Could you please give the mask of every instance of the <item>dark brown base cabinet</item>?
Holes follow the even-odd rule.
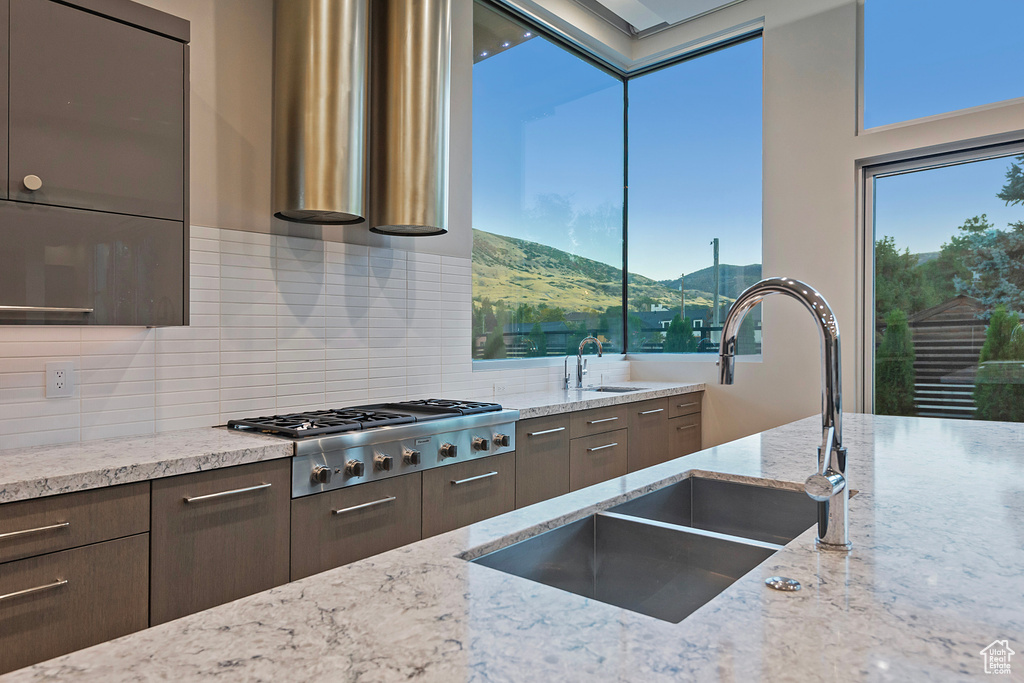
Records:
[[[285,583],[289,580],[289,559],[291,459],[281,459],[156,480],[152,482],[152,558],[150,608],[150,623],[155,625]]]
[[[291,580],[296,580],[411,543],[421,539],[422,474],[415,473],[299,498],[292,501],[291,564]]]
[[[570,440],[569,415],[562,414],[553,416],[533,418],[519,421],[516,427],[516,471],[515,502],[517,509],[570,492],[570,469],[569,448]]]
[[[145,628],[148,624],[149,558],[149,482],[139,483],[0,505],[0,674]]]
[[[516,507],[520,508],[701,450],[701,412],[703,391],[667,397],[522,420],[517,423]]]
[[[516,459],[515,451],[499,455],[460,463],[423,472],[423,538],[439,534],[508,512],[515,508]]]

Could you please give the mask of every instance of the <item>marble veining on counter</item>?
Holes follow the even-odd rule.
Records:
[[[706,386],[702,383],[684,384],[668,382],[646,381],[621,381],[610,384],[616,387],[637,387],[637,391],[619,393],[599,392],[586,388],[579,390],[575,389],[501,395],[487,399],[501,403],[504,408],[520,410],[520,419],[546,416],[602,407],[703,391]]]
[[[294,453],[292,443],[278,438],[214,428],[197,428],[142,436],[116,438],[48,446],[35,446],[0,451],[0,503],[9,502],[146,480],[290,456]]]
[[[850,415],[843,420],[851,486],[860,492],[850,501],[851,553],[818,552],[811,528],[679,624],[671,624],[465,561],[460,554],[478,555],[689,475],[770,480],[777,486],[796,489],[814,468],[821,421],[814,417],[663,464],[12,673],[1,680],[13,682],[56,680],[109,683],[154,680],[299,681],[612,681],[743,680],[841,681],[850,680],[957,680],[984,675],[980,651],[998,637],[1019,653],[1024,643],[1024,425]],[[797,578],[804,586],[798,593],[779,593],[764,587],[763,580],[772,574]]]

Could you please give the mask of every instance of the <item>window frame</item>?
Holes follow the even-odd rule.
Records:
[[[858,210],[857,261],[855,346],[856,411],[874,414],[875,296],[875,246],[874,179],[919,172],[1024,154],[1024,138],[1018,133],[996,135],[865,159],[857,163],[859,197],[856,203]]]
[[[629,230],[628,221],[629,199],[629,82],[634,78],[646,75],[752,40],[764,38],[764,26],[762,21],[717,40],[701,44],[691,50],[671,55],[663,60],[627,72],[604,60],[514,7],[501,3],[497,0],[473,0],[474,6],[479,4],[527,28],[578,58],[619,80],[623,87],[623,136],[622,259],[622,352],[615,356],[621,360],[682,360],[706,363],[717,360],[717,354],[693,353],[638,353],[629,348],[628,320],[629,282],[630,273],[628,260]],[[478,359],[470,355],[475,370],[520,369],[534,367],[552,367],[563,361],[561,357]],[[740,357],[750,361],[761,361],[762,355],[758,354]]]

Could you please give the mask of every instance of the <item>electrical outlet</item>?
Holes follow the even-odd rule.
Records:
[[[508,393],[510,387],[505,383],[494,383],[493,387],[493,391],[495,396],[499,396]]]
[[[74,362],[53,362],[46,364],[46,398],[53,398],[72,397],[74,393]]]

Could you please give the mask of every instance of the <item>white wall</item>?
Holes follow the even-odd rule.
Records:
[[[763,244],[765,276],[782,275],[803,279],[818,288],[833,306],[843,333],[844,403],[848,411],[857,409],[857,336],[858,160],[1024,129],[1024,102],[972,111],[859,134],[857,128],[858,3],[854,0],[750,0],[644,40],[636,58],[764,17],[764,133]],[[705,404],[705,446],[729,440],[820,412],[820,370],[818,334],[811,319],[797,303],[776,298],[765,302],[763,362],[738,364],[734,386],[717,386],[717,371],[712,362],[662,360],[631,363],[633,378],[702,381],[709,383]]]

